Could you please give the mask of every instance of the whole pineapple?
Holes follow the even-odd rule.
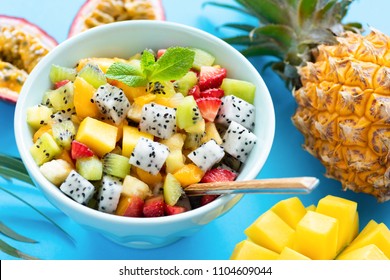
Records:
[[[296,112],[292,118],[294,124],[305,136],[304,148],[320,160],[326,168],[326,175],[340,181],[345,189],[372,194],[381,202],[390,200],[390,38],[378,31],[374,30],[366,36],[360,35],[361,24],[340,24],[353,0],[236,0],[248,13],[257,17],[260,21],[260,27],[238,24],[227,25],[249,32],[248,34],[226,39],[230,44],[242,44],[247,47],[242,51],[246,56],[269,55],[279,58],[271,67],[286,80],[288,86],[292,89],[298,105]],[[211,3],[225,7],[226,5]]]

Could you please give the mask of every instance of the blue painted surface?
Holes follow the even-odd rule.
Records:
[[[0,219],[15,230],[36,240],[40,244],[27,244],[16,242],[4,237],[6,241],[25,252],[43,259],[221,259],[228,259],[236,243],[245,238],[243,230],[272,205],[288,195],[246,195],[229,213],[205,226],[200,232],[167,247],[150,250],[141,250],[125,248],[115,244],[92,232],[81,227],[69,219],[46,201],[39,191],[32,187],[16,182],[11,184],[0,178],[0,185],[8,188],[21,196],[53,219],[75,238],[76,243],[72,244],[56,229],[35,212],[3,192],[0,193]],[[322,183],[312,194],[300,197],[306,205],[315,204],[327,193],[358,201],[361,225],[365,225],[371,219],[390,225],[390,203],[379,204],[372,196],[342,191],[339,182],[325,178],[323,166],[309,154],[301,149],[303,138],[291,123],[291,116],[297,106],[290,93],[286,90],[282,81],[270,70],[261,73],[271,93],[275,107],[276,119],[276,131],[274,144],[268,160],[258,178],[301,176],[318,176]],[[3,0],[0,6],[0,14],[23,17],[35,23],[60,42],[66,39],[69,27],[77,11],[84,1],[80,0],[59,1],[39,0]],[[254,19],[231,11],[209,6],[202,8],[203,0],[184,1],[180,0],[163,0],[166,12],[167,20],[185,24],[202,29],[220,37],[231,35],[231,30],[217,28],[226,22],[248,22],[255,23]],[[347,17],[348,21],[359,21],[390,34],[390,26],[386,21],[390,5],[390,1],[380,0],[375,1],[361,0],[354,3]],[[13,125],[14,105],[0,101],[0,153],[18,156],[14,136]],[[267,60],[261,59],[250,59],[256,68],[260,70]],[[1,252],[0,251],[0,259],[13,259]]]

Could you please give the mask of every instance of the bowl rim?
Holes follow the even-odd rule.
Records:
[[[178,29],[185,32],[194,33],[207,39],[215,42],[240,56],[245,67],[252,69],[262,87],[262,90],[268,103],[266,105],[272,113],[269,115],[266,141],[262,143],[263,147],[264,157],[262,161],[256,162],[255,166],[250,168],[250,172],[243,178],[238,179],[251,179],[255,178],[263,167],[269,155],[273,143],[275,131],[275,116],[273,104],[269,92],[268,88],[261,76],[252,64],[236,49],[221,39],[209,33],[198,28],[179,23],[156,20],[152,21],[142,20],[132,20],[112,23],[93,28],[85,31],[65,40],[48,53],[36,66],[30,74],[23,87],[19,97],[19,101],[16,104],[14,120],[14,128],[17,147],[21,158],[26,166],[36,165],[36,168],[27,168],[30,175],[37,186],[44,194],[48,198],[47,193],[64,204],[66,208],[71,208],[83,215],[100,221],[104,221],[112,223],[124,223],[146,225],[158,223],[161,224],[178,222],[206,214],[213,210],[226,204],[238,195],[231,194],[222,196],[208,204],[186,212],[176,215],[149,218],[141,217],[131,217],[119,216],[98,211],[80,204],[76,202],[64,195],[59,196],[58,188],[52,184],[39,172],[39,168],[35,163],[28,151],[26,143],[24,144],[22,124],[26,120],[23,111],[26,97],[37,75],[46,68],[49,61],[64,49],[81,41],[88,40],[89,37],[93,37],[97,34],[103,33],[109,30],[114,30],[119,27],[134,28],[140,27]],[[52,206],[61,209],[57,204]],[[64,210],[63,212],[70,217]]]

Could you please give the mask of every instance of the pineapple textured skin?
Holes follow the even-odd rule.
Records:
[[[304,66],[298,69],[301,79],[302,86],[293,92],[298,105],[296,112],[292,118],[294,124],[305,136],[304,148],[320,160],[325,167],[327,176],[338,180],[342,183],[343,188],[374,195],[381,203],[390,199],[390,61],[390,37],[376,30],[365,36],[350,32],[346,32],[337,38],[338,44],[329,46],[319,45],[315,62],[309,62]]]

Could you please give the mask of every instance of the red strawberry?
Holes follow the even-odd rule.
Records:
[[[69,80],[61,80],[63,81],[59,81],[54,84],[54,89],[57,89],[63,86],[69,82]]]
[[[198,85],[193,86],[188,92],[188,95],[192,95],[193,96],[195,100],[201,97],[200,94],[200,90]]]
[[[224,91],[222,89],[218,88],[212,88],[205,90],[201,92],[200,91],[200,96],[203,97],[213,97],[222,98],[224,95]]]
[[[201,91],[203,91],[210,88],[217,88],[221,85],[223,80],[226,76],[227,75],[226,70],[225,68],[219,68],[211,66],[202,66],[200,70],[199,78],[199,82],[198,84]]]
[[[157,217],[164,216],[165,203],[162,195],[158,195],[147,199],[145,201],[143,209],[143,213],[145,217]]]
[[[71,155],[72,159],[76,160],[76,159],[88,157],[92,157],[94,154],[92,150],[88,148],[88,146],[82,143],[75,140],[73,140],[71,146]]]
[[[214,97],[202,97],[197,99],[196,98],[196,102],[203,118],[209,122],[213,122],[217,114],[219,109],[222,102],[220,98]]]
[[[157,59],[161,57],[166,51],[166,49],[159,49],[157,52]]]
[[[221,168],[222,167],[217,167],[206,172],[201,181],[201,182],[205,183],[214,182],[223,182],[236,180],[235,179],[237,175],[233,172],[227,169]]]
[[[215,168],[206,172],[201,181],[201,182],[205,183],[214,182],[220,182],[231,181],[235,180],[235,179],[237,175],[233,172],[229,170],[222,168]],[[201,197],[201,205],[204,205],[209,203],[214,200],[219,196],[217,195],[205,195]]]
[[[116,212],[117,215],[120,215],[130,217],[141,217],[143,216],[143,212],[144,200],[138,196],[133,195],[129,197],[125,196],[121,196],[118,205]]]
[[[173,215],[182,213],[186,211],[186,208],[182,206],[173,206],[166,204],[165,207],[165,214],[168,215]]]

